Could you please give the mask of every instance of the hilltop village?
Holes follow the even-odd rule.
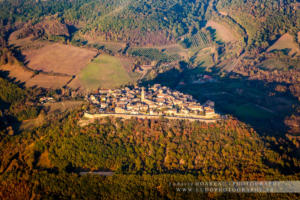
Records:
[[[194,100],[192,96],[181,93],[177,91],[173,91],[167,87],[156,84],[154,86],[147,89],[143,87],[135,87],[132,89],[128,88],[111,90],[105,89],[101,89],[95,94],[88,96],[88,101],[97,107],[97,113],[93,114],[112,114],[154,116],[167,116],[183,118],[198,118],[215,119],[221,117],[214,111],[214,102],[208,101],[202,105]]]

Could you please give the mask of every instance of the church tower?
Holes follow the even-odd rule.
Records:
[[[142,87],[141,96],[141,101],[143,102],[145,99],[145,92],[144,87]]]

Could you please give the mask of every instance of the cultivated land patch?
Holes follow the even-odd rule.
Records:
[[[18,65],[4,65],[0,66],[0,71],[7,72],[8,72],[8,77],[14,79],[18,82],[23,83],[27,87],[42,87],[46,88],[57,89],[62,87],[66,85],[72,78],[71,76],[63,76],[49,75],[44,73],[40,73],[36,74],[32,71],[29,70],[22,66]]]
[[[34,40],[34,38],[35,37],[31,36],[21,39],[16,39],[15,32],[13,32],[10,37],[9,40],[9,44],[14,45],[14,46],[19,48],[22,51],[28,50],[39,49],[47,45],[51,44],[51,43],[46,41]]]
[[[206,26],[216,30],[216,36],[218,40],[221,40],[225,42],[230,42],[237,41],[239,37],[238,34],[231,30],[230,29],[229,27],[220,23],[210,20],[209,19]]]
[[[287,33],[282,36],[270,47],[269,47],[267,51],[269,52],[273,50],[283,50],[285,49],[290,50],[289,55],[291,55],[295,54],[300,55],[300,51],[299,46],[294,40],[293,36]]]
[[[197,66],[206,67],[210,67],[214,65],[213,59],[211,55],[214,50],[212,47],[209,47],[205,48],[201,50],[194,55],[191,60],[194,62],[192,63],[199,65]]]
[[[118,87],[122,85],[129,84],[135,82],[138,78],[138,74],[130,72],[128,68],[130,65],[130,60],[124,57],[113,56],[102,54],[96,58],[84,68],[76,78],[69,85],[70,87],[91,90],[99,88],[114,88]]]
[[[177,56],[182,57],[186,59],[188,58],[188,50],[183,48],[180,44],[168,44],[170,45],[153,46],[133,46],[130,48],[137,49],[149,49],[149,48],[153,49],[157,49],[170,56]]]
[[[98,36],[96,36],[92,34],[86,34],[84,35],[80,35],[80,38],[77,39],[79,39],[82,38],[88,41],[88,44],[93,45],[103,46],[107,49],[112,51],[112,52],[116,53],[120,50],[125,48],[126,47],[126,43],[124,42],[120,42],[104,41],[104,39]]]
[[[16,64],[14,65],[4,65],[0,66],[0,70],[3,71],[8,72],[8,76],[11,78],[15,78],[15,80],[21,82],[21,83],[26,82],[32,78],[35,74],[35,73],[29,70],[25,69],[25,67]]]
[[[26,81],[26,86],[29,87],[37,87],[50,88],[55,89],[60,88],[67,84],[71,79],[71,77],[67,76],[54,76],[40,73],[32,78],[30,80]]]
[[[97,53],[96,51],[83,48],[75,47],[70,45],[66,45],[57,43],[48,44],[44,46],[39,49],[29,49],[22,52],[25,56],[26,62],[28,62],[27,66],[32,69],[36,70],[40,70],[44,72],[60,73],[62,74],[75,75],[81,71],[93,58]]]

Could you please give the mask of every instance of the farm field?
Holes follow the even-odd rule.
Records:
[[[269,52],[273,50],[281,50],[286,49],[290,50],[289,54],[291,55],[295,54],[300,55],[300,50],[298,45],[294,40],[293,36],[287,33],[282,36],[270,47],[269,47],[267,51]]]
[[[29,49],[24,51],[23,53],[25,57],[25,62],[28,62],[28,67],[35,70],[40,70],[46,72],[51,72],[71,75],[75,75],[83,69],[91,60],[98,52],[91,50],[57,43],[53,43],[44,46],[39,49]]]
[[[26,81],[26,86],[29,87],[39,87],[50,88],[55,89],[60,88],[67,84],[70,81],[71,77],[69,76],[54,76],[40,73],[32,78],[30,80]]]
[[[210,44],[210,40],[208,38],[207,34],[203,32],[202,33],[201,31],[197,33],[192,36],[191,36],[190,40],[191,44],[191,47],[196,48],[202,49],[209,46]]]
[[[81,36],[77,38],[79,39],[80,38],[86,39],[84,40],[88,41],[88,44],[93,45],[103,46],[107,49],[113,51],[111,52],[117,53],[120,49],[124,49],[126,47],[126,43],[122,42],[120,42],[104,41],[100,36],[100,38],[96,36],[86,35],[79,35]]]
[[[23,84],[27,87],[40,87],[56,89],[60,88],[67,84],[71,79],[73,77],[69,76],[64,76],[50,75],[42,73],[36,74],[32,71],[28,70],[24,67],[17,65],[3,65],[1,66],[0,67],[0,71],[8,73],[8,77],[15,80],[20,83],[25,83]]]
[[[255,37],[255,35],[259,28],[259,22],[255,20],[255,17],[246,13],[233,10],[224,10],[220,11],[219,9],[220,14],[222,12],[226,12],[228,16],[229,16],[232,18],[245,29],[248,35],[249,42],[251,42]]]
[[[134,82],[138,77],[136,73],[129,72],[128,67],[130,64],[130,60],[127,59],[126,62],[123,60],[127,58],[122,58],[114,56],[105,55],[101,55],[96,58],[84,68],[76,78],[68,85],[74,88],[78,87],[83,88],[89,90],[96,89],[100,87],[103,88],[113,88],[130,83]]]
[[[179,59],[181,57],[177,54],[169,55],[164,52],[161,50],[157,48],[139,48],[133,47],[135,48],[131,48],[128,50],[128,54],[133,55],[131,56],[143,57],[151,61],[156,61],[171,62]]]
[[[274,59],[270,59],[263,61],[259,67],[263,69],[272,70],[277,69],[281,70],[287,68],[289,65],[289,63],[285,63],[279,60],[280,59],[272,58]]]
[[[211,20],[210,19],[207,23],[206,27],[210,27],[216,30],[216,34],[217,40],[221,40],[225,42],[230,42],[237,41],[239,37],[238,37],[237,33],[233,32],[230,28],[225,25],[221,24]]]
[[[180,44],[168,44],[170,45],[153,46],[149,47],[145,46],[131,46],[130,50],[137,49],[157,49],[157,50],[162,52],[168,55],[168,56],[181,57],[185,59],[189,58],[188,57],[188,49],[184,49]]]
[[[183,47],[178,44],[174,44],[176,45],[171,45],[165,48],[164,47],[165,51],[164,52],[168,55],[177,55],[185,59],[188,59],[188,50],[183,48]]]
[[[193,63],[202,67],[210,67],[214,65],[213,59],[211,55],[214,51],[215,50],[211,47],[207,47],[207,48],[202,49],[194,55],[195,56],[190,59],[194,62]]]
[[[15,64],[16,65],[4,65],[0,66],[0,70],[4,72],[8,72],[8,77],[12,78],[13,80],[15,77],[15,80],[20,82],[21,83],[25,82],[29,80],[35,75],[34,72],[27,70],[23,67],[19,65]]]

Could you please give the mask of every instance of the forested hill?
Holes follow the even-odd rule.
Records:
[[[300,180],[300,29],[300,0],[0,0],[0,199],[215,199],[296,199],[297,194],[225,194],[180,192],[170,183],[209,181],[239,180],[243,181],[262,180]],[[201,104],[210,100],[215,102],[215,110],[225,118],[215,123],[206,123],[164,119],[133,119],[103,118],[84,126],[79,123],[85,112],[100,109],[85,100],[86,94],[101,88],[109,89],[134,85],[149,86],[158,83],[183,93],[191,95]],[[113,176],[106,177],[80,174],[80,172],[93,172],[97,171],[114,172]],[[50,99],[45,104],[44,99]]]
[[[250,45],[262,47],[266,48],[270,44],[275,41],[278,37],[287,32],[292,34],[296,36],[297,32],[299,32],[300,25],[299,16],[300,16],[299,9],[299,3],[295,0],[247,0],[243,1],[237,0],[219,0],[217,6],[220,11],[224,10],[223,11],[230,16],[244,27],[247,31],[249,35],[250,39]]]
[[[212,17],[209,13],[213,10],[213,4],[219,10],[225,10],[232,14],[244,13],[241,25],[248,29],[247,25],[251,25],[254,20],[256,29],[252,43],[258,45],[263,42],[274,40],[280,34],[287,32],[296,33],[299,21],[297,17],[296,9],[298,5],[295,0],[280,0],[276,1],[262,0],[250,0],[244,1],[234,0],[230,1],[218,0],[144,0],[80,0],[71,1],[67,0],[53,0],[49,1],[29,0],[9,0],[0,2],[0,17],[3,23],[13,23],[17,21],[26,21],[30,20],[35,23],[45,16],[57,14],[61,20],[79,27],[80,37],[98,37],[106,40],[121,41],[129,41],[139,44],[152,43],[144,40],[150,36],[153,41],[152,44],[161,44],[173,42],[179,37],[191,32],[196,32],[205,26],[205,23]],[[245,14],[250,14],[253,18],[247,18]],[[146,33],[143,38],[140,33]]]

